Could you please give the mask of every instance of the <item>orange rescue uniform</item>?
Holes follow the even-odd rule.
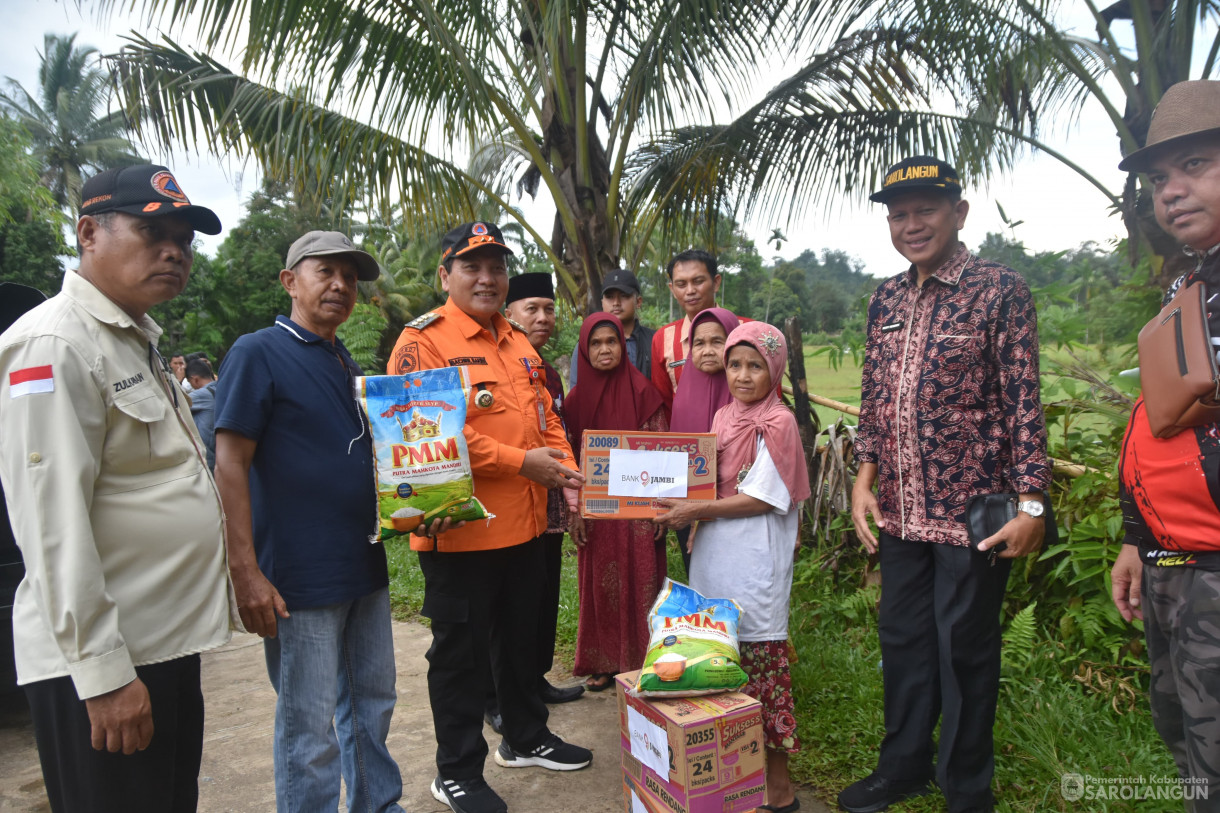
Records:
[[[487,550],[520,545],[547,531],[547,488],[519,474],[527,450],[546,446],[566,453],[561,463],[576,471],[576,464],[559,418],[552,409],[542,360],[523,333],[497,312],[493,317],[494,335],[450,301],[407,325],[396,343],[387,372],[394,375],[447,366],[466,366],[470,374],[471,388],[464,431],[474,478],[474,494],[494,516],[489,527],[479,520],[438,536],[437,549],[443,552]],[[412,535],[411,548],[431,550],[432,539]]]

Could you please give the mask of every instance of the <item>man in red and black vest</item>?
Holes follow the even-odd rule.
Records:
[[[1142,398],[1135,404],[1124,440],[1120,465],[1120,485],[1126,540],[1112,572],[1113,600],[1125,619],[1142,618],[1151,668],[1150,703],[1155,726],[1177,763],[1185,798],[1193,801],[1193,811],[1220,810],[1220,600],[1220,421],[1193,427],[1166,439],[1152,436]],[[1197,257],[1197,267],[1172,283],[1163,300],[1168,303],[1181,287],[1199,282],[1220,292],[1220,81],[1197,80],[1179,83],[1168,88],[1153,114],[1145,147],[1127,156],[1118,168],[1147,174],[1158,223]],[[1220,308],[1214,295],[1207,301],[1210,336],[1220,337]]]

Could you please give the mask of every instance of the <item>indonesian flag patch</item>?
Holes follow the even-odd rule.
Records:
[[[9,374],[9,392],[11,399],[37,393],[48,393],[54,391],[54,382],[51,365],[37,366],[14,371]]]

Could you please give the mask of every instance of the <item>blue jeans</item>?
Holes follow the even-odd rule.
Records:
[[[274,735],[274,770],[278,813],[334,813],[339,807],[341,774],[347,789],[347,810],[357,813],[403,812],[398,803],[403,788],[399,768],[387,750],[386,741],[396,700],[394,658],[388,588],[381,589],[354,601],[312,609],[292,610],[289,619],[278,619],[278,636],[263,641],[269,676],[278,696]]]

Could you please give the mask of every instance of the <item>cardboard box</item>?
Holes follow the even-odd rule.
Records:
[[[628,692],[638,673],[632,672],[616,676],[623,760],[625,806],[628,813],[639,813],[638,804],[651,813],[742,813],[753,810],[765,800],[765,756],[760,703],[738,692],[679,698],[633,697]],[[666,770],[655,770],[658,759]],[[666,753],[661,755],[659,742],[663,741]]]
[[[582,438],[581,471],[586,479],[581,498],[581,513],[585,518],[651,519],[664,511],[653,498],[644,497],[610,496],[608,483],[610,451],[616,449],[662,451],[683,451],[688,454],[687,499],[712,500],[716,498],[716,436],[710,433],[626,432],[585,430]]]
[[[660,779],[650,770],[641,766],[629,756],[625,757],[623,773],[625,813],[753,813],[765,800],[765,776],[761,774],[730,787],[719,788],[688,796]]]

